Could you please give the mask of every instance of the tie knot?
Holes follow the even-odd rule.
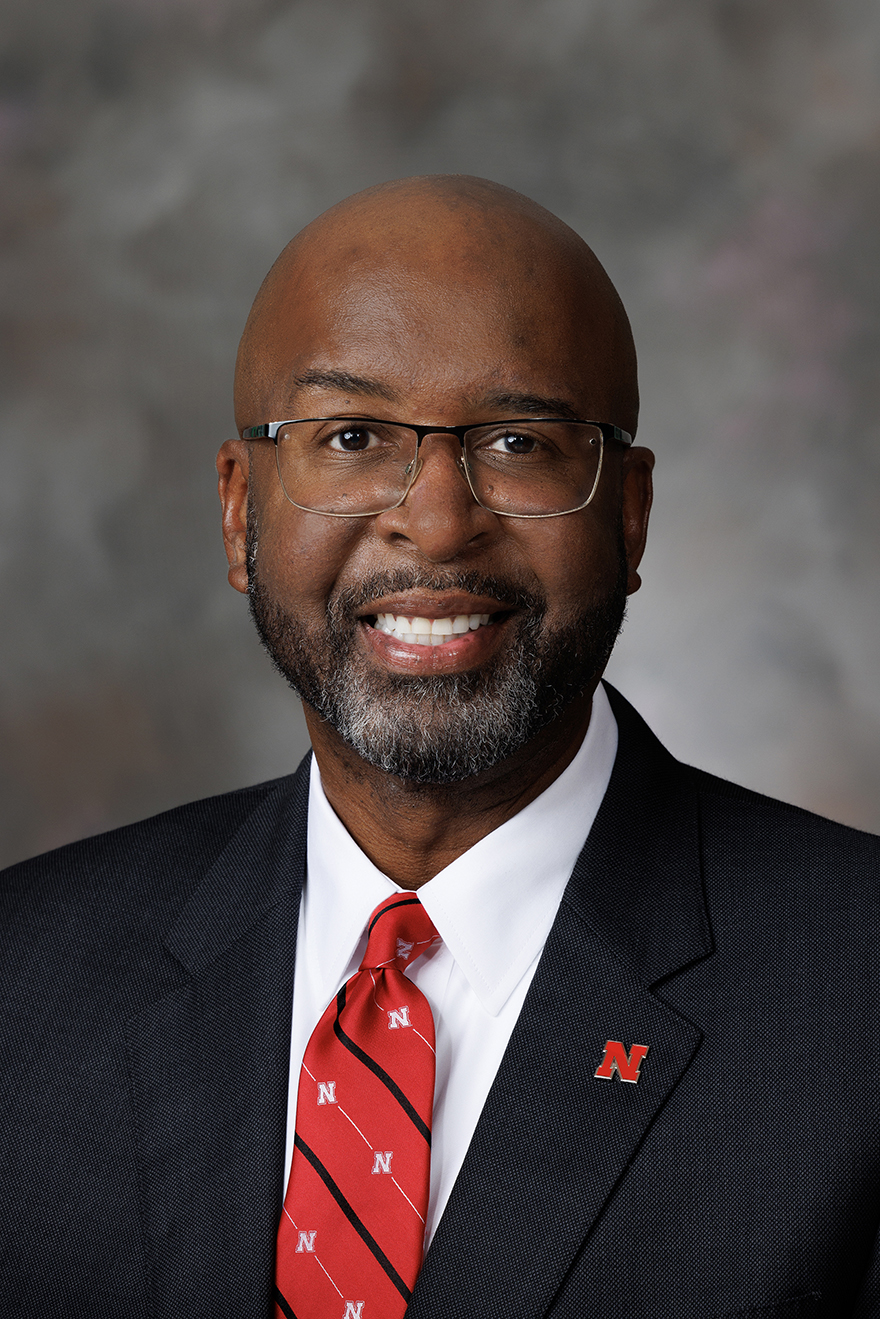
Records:
[[[368,928],[368,945],[360,969],[380,969],[394,967],[401,970],[441,939],[417,896],[396,894],[378,905],[370,917]]]

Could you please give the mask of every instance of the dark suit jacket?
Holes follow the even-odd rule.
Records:
[[[408,1319],[570,1319],[592,1316],[671,1318],[880,1314],[880,1265],[872,1249],[880,1215],[880,1076],[878,1072],[878,842],[675,763],[625,701],[611,693],[622,738],[610,787],[572,877],[534,980],[408,1311]],[[189,806],[16,866],[3,877],[0,1308],[4,1315],[190,1319],[271,1315],[274,1238],[281,1203],[294,948],[304,857],[308,776],[304,765],[295,776]],[[607,1039],[650,1046],[637,1085],[594,1077]]]

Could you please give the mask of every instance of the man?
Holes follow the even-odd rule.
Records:
[[[880,1267],[872,1251],[879,1218],[877,841],[678,765],[601,676],[639,570],[651,497],[652,454],[632,444],[638,412],[634,354],[624,310],[597,259],[565,225],[519,194],[478,179],[438,177],[384,185],[333,208],[292,241],[266,279],[245,329],[236,372],[238,440],[225,443],[217,461],[231,584],[244,592],[272,660],[303,698],[315,756],[292,777],[191,806],[19,866],[6,875],[3,1298],[14,1315],[408,1317],[872,1315],[880,1313]]]

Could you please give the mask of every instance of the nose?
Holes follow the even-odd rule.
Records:
[[[497,527],[498,519],[476,502],[468,483],[463,464],[463,452],[457,437],[440,433],[426,435],[419,450],[415,478],[403,502],[397,507],[377,516],[376,530],[389,540],[410,542],[427,560],[440,563],[453,560],[482,543]]]

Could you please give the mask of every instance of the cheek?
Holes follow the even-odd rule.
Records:
[[[288,610],[304,617],[323,617],[329,599],[363,532],[363,525],[352,520],[326,518],[298,510],[289,505],[284,509],[260,516],[257,555],[257,567],[262,584],[278,602]]]
[[[583,514],[577,514],[534,525],[540,534],[531,529],[519,538],[523,558],[529,565],[542,592],[546,596],[549,617],[564,621],[577,614],[587,605],[602,601],[616,585],[619,571],[619,557],[616,531],[611,531],[585,510]]]

